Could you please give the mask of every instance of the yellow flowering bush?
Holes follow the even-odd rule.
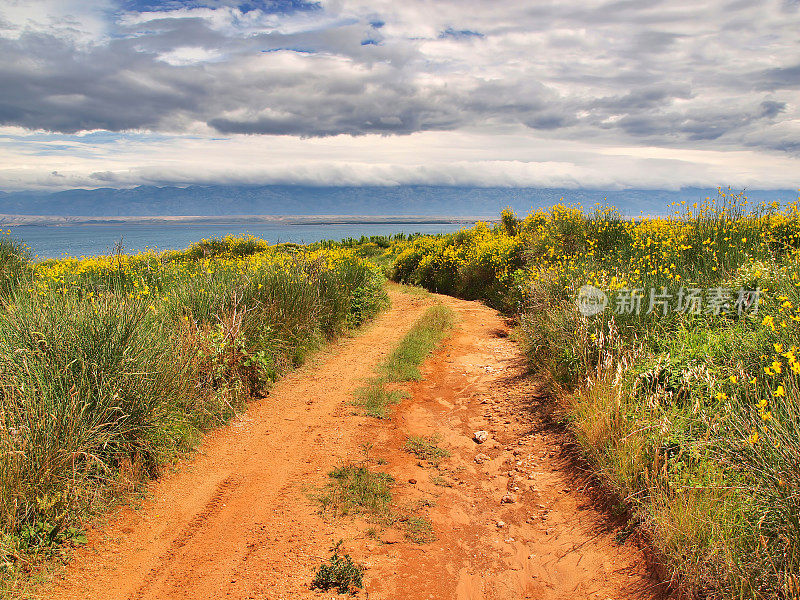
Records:
[[[506,212],[497,226],[482,224],[459,233],[407,243],[395,261],[392,277],[439,291],[487,301],[519,317],[518,335],[527,349],[532,366],[546,378],[555,399],[561,403],[574,435],[607,488],[623,499],[683,588],[708,597],[765,598],[800,597],[800,362],[800,215],[797,203],[752,205],[744,194],[720,189],[716,198],[693,204],[677,203],[669,216],[624,218],[613,207],[561,205],[518,219]],[[581,312],[577,298],[585,286],[605,302],[597,311]]]

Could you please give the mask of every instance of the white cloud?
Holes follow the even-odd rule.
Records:
[[[366,183],[443,183],[673,187],[685,185],[796,187],[800,146],[800,63],[796,33],[800,26],[800,12],[777,0],[761,3],[673,0],[653,1],[555,0],[534,3],[504,0],[323,1],[319,10],[278,10],[292,3],[262,3],[262,10],[243,10],[226,1],[162,3],[166,9],[135,12],[129,3],[36,0],[36,4],[8,0],[0,9],[0,86],[5,92],[0,119],[9,134],[0,145],[0,188],[210,181]],[[121,133],[116,143],[76,134],[97,129]],[[36,130],[60,131],[44,143]]]
[[[0,143],[0,178],[8,189],[65,189],[73,187],[125,187],[143,184],[237,183],[242,184],[294,183],[316,185],[386,185],[417,184],[499,186],[626,188],[631,187],[676,189],[682,186],[726,186],[756,188],[794,188],[800,159],[789,156],[747,151],[684,150],[671,148],[632,146],[608,146],[572,141],[554,141],[520,130],[501,135],[476,131],[418,133],[406,136],[339,136],[306,140],[284,136],[235,136],[214,139],[177,136],[159,139],[144,136],[112,142],[99,151],[95,142],[74,138],[61,150],[58,140],[29,141],[24,155]]]

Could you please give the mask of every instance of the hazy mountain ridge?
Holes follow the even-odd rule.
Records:
[[[413,215],[496,216],[503,207],[510,206],[520,213],[526,213],[532,208],[547,208],[563,198],[566,203],[580,203],[586,208],[597,202],[612,204],[626,215],[669,213],[668,205],[672,202],[684,200],[689,203],[716,196],[716,189],[687,188],[679,191],[665,190],[623,190],[619,191],[549,188],[487,188],[444,186],[408,186],[380,187],[376,186],[326,187],[279,185],[251,186],[218,185],[212,186],[167,187],[143,186],[130,189],[101,188],[92,190],[76,189],[52,193],[30,192],[0,192],[0,213],[10,215],[114,216],[185,215]],[[754,200],[772,200],[793,201],[797,193],[790,190],[754,190],[747,193]]]

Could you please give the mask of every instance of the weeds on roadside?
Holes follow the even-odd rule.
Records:
[[[186,251],[30,262],[24,246],[0,236],[0,563],[11,573],[45,555],[60,544],[80,542],[80,525],[90,513],[159,472],[161,467],[196,443],[202,432],[225,421],[242,409],[249,398],[263,395],[275,379],[303,362],[321,344],[372,317],[388,303],[380,272],[348,250],[313,250],[268,246],[262,241],[232,238],[205,241]]]
[[[363,585],[364,567],[354,562],[348,554],[340,554],[340,550],[343,540],[339,540],[331,549],[332,554],[327,563],[323,563],[318,569],[311,584],[312,589],[327,591],[334,588],[341,594],[346,593],[355,594]]]

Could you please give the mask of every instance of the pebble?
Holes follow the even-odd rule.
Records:
[[[480,430],[473,433],[473,439],[476,443],[481,444],[488,440],[489,436],[488,431]]]
[[[476,455],[474,459],[475,463],[479,464],[483,464],[491,458],[485,454],[481,453]]]
[[[500,520],[501,521],[497,521],[496,526],[497,528],[501,528],[505,527],[505,525],[504,521]]]
[[[501,503],[507,504],[514,503],[515,503],[517,499],[515,494],[511,493],[506,493],[501,499]]]

